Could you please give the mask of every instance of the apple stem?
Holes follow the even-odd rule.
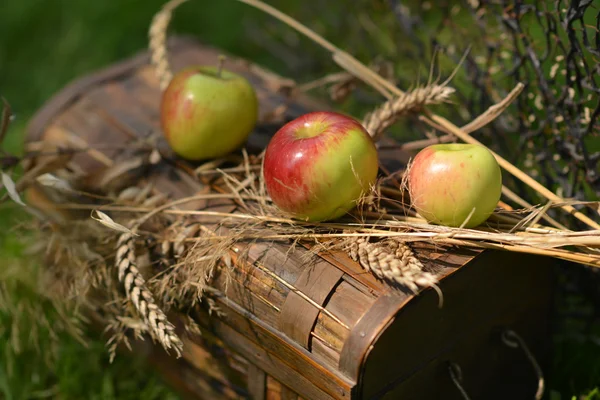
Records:
[[[217,73],[217,77],[221,78],[223,67],[226,60],[226,56],[224,55],[219,55],[218,60],[218,66]]]

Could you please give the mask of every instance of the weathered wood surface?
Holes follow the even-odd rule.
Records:
[[[505,374],[508,360],[516,360],[513,349],[499,349],[489,336],[493,328],[504,326],[522,327],[523,335],[538,354],[543,354],[544,333],[550,284],[550,267],[540,260],[491,252],[478,253],[455,248],[451,250],[425,245],[418,246],[417,254],[421,261],[438,269],[445,303],[442,309],[437,309],[437,295],[429,289],[416,297],[382,283],[342,253],[324,253],[317,262],[305,265],[303,256],[308,250],[299,247],[290,252],[288,246],[258,243],[250,248],[248,264],[235,269],[232,282],[226,285],[224,276],[217,276],[214,285],[217,290],[219,307],[225,312],[225,318],[209,317],[200,308],[194,317],[213,336],[186,343],[185,354],[177,373],[165,366],[169,359],[157,349],[157,366],[181,386],[203,398],[308,399],[391,398],[457,398],[458,393],[440,367],[449,356],[462,364],[474,395],[484,393]],[[95,176],[105,173],[115,162],[131,156],[133,144],[160,130],[158,110],[160,91],[146,52],[138,56],[75,82],[53,98],[33,119],[28,131],[29,142],[43,141],[63,147],[92,148],[76,155],[71,163],[82,171]],[[227,67],[248,77],[257,89],[260,105],[261,122],[246,146],[252,154],[262,150],[277,127],[285,121],[313,109],[327,107],[302,96],[289,100],[286,96],[286,81],[230,55]],[[219,189],[212,178],[199,178],[190,173],[195,166],[176,159],[130,179],[153,181],[157,190],[173,199]],[[170,52],[174,70],[192,64],[216,64],[220,51],[183,38],[171,42]],[[530,367],[522,359],[516,367],[528,377],[518,381],[524,391],[511,392],[510,398],[528,398],[536,381],[528,376]],[[239,205],[229,200],[214,200],[185,205],[197,209],[236,211]],[[382,165],[404,163],[410,155],[390,150],[381,153]],[[339,319],[341,324],[300,296],[298,291]],[[106,185],[123,185],[127,182],[107,180]],[[215,219],[203,218],[202,223],[213,226]],[[161,142],[161,151],[168,155],[170,150]],[[289,105],[282,114],[281,104]]]

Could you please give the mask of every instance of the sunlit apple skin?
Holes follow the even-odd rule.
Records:
[[[162,130],[171,149],[180,157],[194,161],[222,157],[241,147],[255,126],[258,118],[258,101],[253,86],[243,77],[227,70],[217,71],[217,67],[207,66],[192,66],[179,71],[173,78],[162,95],[160,113]]]
[[[487,220],[496,207],[501,196],[502,176],[500,167],[492,153],[485,146],[469,144],[457,143],[455,144],[436,144],[425,148],[416,155],[409,169],[407,182],[411,200],[414,207],[420,215],[431,223],[453,227],[461,226],[475,207],[475,211],[465,226],[469,228],[476,227]]]
[[[357,205],[357,201],[376,182],[378,170],[378,154],[373,141],[362,125],[353,118],[334,112],[312,112],[301,116],[283,126],[272,138],[266,150],[264,160],[264,178],[267,191],[276,206],[294,218],[309,221],[323,221],[339,218]]]

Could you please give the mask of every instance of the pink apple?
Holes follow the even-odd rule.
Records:
[[[356,206],[358,201],[376,181],[379,166],[377,150],[371,137],[360,123],[352,118],[336,112],[313,112],[301,116],[283,126],[272,138],[265,152],[264,165],[264,178],[267,191],[276,206],[296,219],[311,221],[323,221],[339,218]]]
[[[164,135],[172,150],[180,157],[194,161],[222,157],[242,146],[255,126],[258,118],[258,101],[253,87],[247,79],[240,75],[224,69],[220,66],[190,66],[178,72],[163,93],[161,101],[161,123]]]
[[[436,144],[425,148],[416,155],[408,171],[408,185],[409,193],[413,206],[420,215],[431,223],[449,226],[461,226],[474,208],[475,210],[465,227],[470,228],[477,226],[487,220],[496,207],[500,199],[502,186],[502,177],[500,167],[494,156],[486,147],[479,145],[457,143],[455,144]]]

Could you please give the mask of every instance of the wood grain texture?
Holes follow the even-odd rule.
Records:
[[[210,329],[230,347],[244,356],[252,363],[259,366],[272,376],[281,381],[304,397],[312,399],[336,399],[349,398],[350,390],[354,386],[354,382],[335,370],[328,368],[315,360],[308,351],[267,324],[223,295],[218,298],[218,303],[221,309],[225,312],[226,316],[223,320],[214,320]]]
[[[248,390],[250,395],[253,400],[266,400],[267,396],[267,375],[264,370],[254,364],[250,364],[249,368],[248,377]]]
[[[294,291],[287,296],[279,318],[279,329],[284,333],[304,347],[308,349],[313,329],[320,310],[307,300]],[[327,298],[343,276],[343,272],[323,260],[320,260],[309,265],[305,265],[303,271],[295,283],[295,288],[312,300],[316,304],[323,306]]]

